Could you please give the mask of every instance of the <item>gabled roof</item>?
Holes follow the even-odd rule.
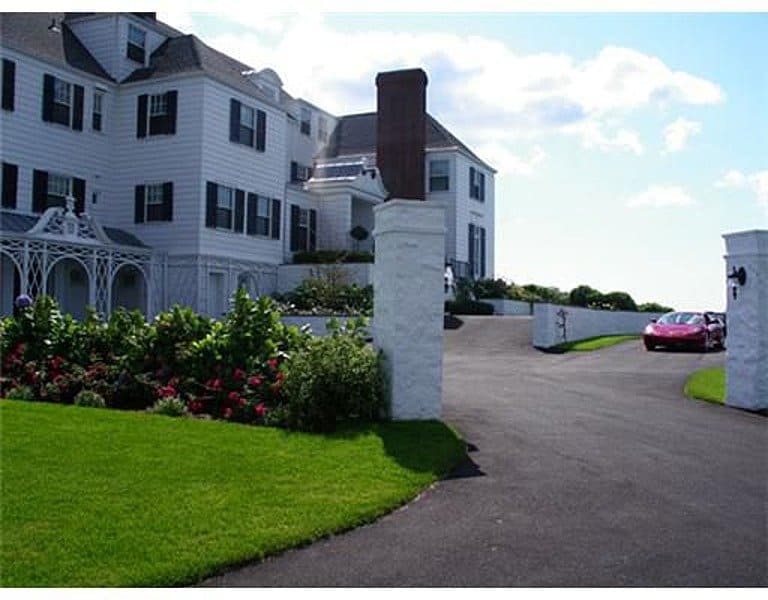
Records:
[[[0,18],[0,42],[3,46],[35,57],[47,62],[64,67],[74,68],[107,80],[114,81],[72,32],[63,20],[65,13],[1,13]],[[54,31],[49,28],[54,20],[59,31]]]
[[[122,82],[125,83],[152,80],[185,73],[199,73],[209,75],[225,84],[251,96],[255,96],[267,102],[274,103],[275,101],[264,94],[241,73],[253,70],[250,66],[209,47],[194,35],[190,34],[168,39],[151,54],[149,67],[137,69]]]
[[[369,154],[375,154],[377,150],[377,113],[371,112],[340,117],[329,144],[321,158],[333,158],[341,156],[347,156]],[[479,162],[491,168],[461,141],[444,127],[432,115],[427,114],[426,150],[451,149],[460,149]]]
[[[11,233],[25,233],[34,227],[38,222],[40,217],[36,215],[22,214],[10,211],[0,210],[0,231]],[[146,248],[147,246],[134,235],[124,230],[110,227],[102,227],[103,231],[111,241],[118,245]]]

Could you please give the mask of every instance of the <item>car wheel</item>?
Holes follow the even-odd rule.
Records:
[[[647,351],[654,351],[655,349],[655,345],[648,341],[644,341],[644,345]]]

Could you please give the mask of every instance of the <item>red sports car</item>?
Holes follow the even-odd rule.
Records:
[[[646,349],[652,352],[657,346],[672,347],[695,347],[705,352],[715,347],[724,348],[724,328],[721,321],[707,313],[701,312],[672,312],[664,315],[654,322],[650,323],[644,330],[643,339]]]

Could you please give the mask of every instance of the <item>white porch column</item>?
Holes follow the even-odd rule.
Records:
[[[394,420],[425,420],[441,418],[444,296],[444,255],[445,215],[443,206],[431,202],[397,199],[375,206],[375,227],[373,234],[376,246],[374,272],[374,344],[384,352],[389,385],[391,415]]]
[[[746,274],[745,284],[741,286],[735,278],[727,278],[727,331],[726,404],[750,410],[768,410],[768,230],[754,230],[723,235],[726,245],[726,276],[743,267]]]

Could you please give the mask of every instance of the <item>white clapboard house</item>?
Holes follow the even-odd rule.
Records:
[[[250,67],[157,20],[154,13],[3,13],[0,17],[0,53],[2,60],[2,108],[0,115],[2,174],[2,208],[0,212],[0,277],[2,314],[10,314],[16,295],[53,294],[67,311],[80,318],[88,304],[107,315],[118,306],[141,309],[150,316],[178,302],[208,315],[221,315],[238,285],[257,295],[275,292],[280,266],[291,262],[294,251],[318,249],[371,249],[371,237],[359,243],[349,233],[357,226],[373,231],[373,207],[389,196],[376,169],[376,114],[372,113],[338,117],[287,93],[275,71]],[[446,260],[460,276],[481,277],[493,274],[494,220],[494,170],[430,116],[428,120],[425,197],[447,206]]]

